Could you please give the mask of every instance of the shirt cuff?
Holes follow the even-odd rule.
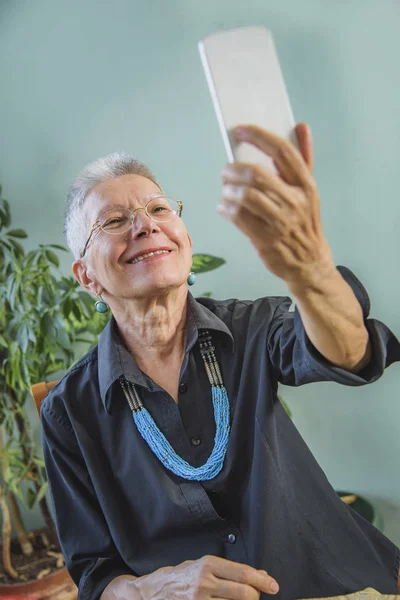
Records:
[[[99,600],[105,589],[113,579],[123,575],[134,575],[127,567],[122,565],[120,561],[108,558],[99,558],[93,567],[89,570],[87,574],[82,577],[79,584],[79,591],[78,600]]]
[[[386,367],[395,362],[400,361],[400,344],[397,338],[384,324],[377,320],[367,318],[370,311],[370,302],[368,294],[365,288],[355,275],[347,267],[337,266],[338,270],[352,289],[362,309],[365,325],[369,334],[371,349],[371,358],[368,364],[363,369],[356,373],[347,370],[336,366],[323,357],[310,341],[303,326],[299,312],[295,308],[294,323],[296,337],[306,352],[306,358],[309,369],[318,375],[318,380],[334,381],[343,385],[354,386],[362,386],[373,382],[380,378]]]

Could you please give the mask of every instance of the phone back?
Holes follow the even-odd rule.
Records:
[[[261,26],[254,26],[214,33],[199,42],[199,50],[215,110],[229,161],[253,162],[274,169],[271,159],[249,144],[236,144],[230,134],[232,128],[241,123],[249,123],[256,124],[296,143],[294,128],[295,123],[272,36],[269,30]]]

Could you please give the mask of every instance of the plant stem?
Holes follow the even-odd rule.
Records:
[[[2,557],[4,570],[8,575],[14,579],[18,579],[18,574],[12,566],[11,557],[11,529],[10,514],[3,489],[0,485],[0,504],[2,516]],[[3,444],[2,429],[0,425],[0,452],[3,448]]]
[[[16,533],[21,549],[23,555],[28,556],[32,555],[33,551],[33,548],[28,536],[27,532],[23,524],[20,512],[20,510],[14,495],[11,492],[8,496],[9,512],[10,510],[12,521],[13,521]]]
[[[48,507],[47,500],[44,498],[42,498],[39,503],[43,519],[45,523],[50,538],[50,542],[54,542],[59,546],[58,538],[55,526]],[[40,490],[40,485],[39,488]]]
[[[12,406],[15,411],[14,415],[16,424],[21,437],[24,441],[22,446],[24,462],[30,462],[29,452],[27,448],[32,442],[24,420],[20,413],[15,410],[18,404],[16,395],[14,390],[8,387],[7,391],[10,397]],[[46,498],[42,498],[39,503],[43,519],[49,533],[50,539],[53,542],[57,542],[58,539],[54,523],[49,510]],[[34,477],[33,483],[36,490],[38,492],[41,486],[40,481],[40,474],[35,464],[32,464],[31,468],[31,472]]]
[[[14,579],[18,579],[18,573],[13,567],[11,561],[11,527],[10,516],[6,500],[5,499],[3,490],[0,485],[0,502],[1,510],[3,518],[2,533],[2,541],[3,545],[2,552],[2,556],[3,566],[5,571],[8,575]]]

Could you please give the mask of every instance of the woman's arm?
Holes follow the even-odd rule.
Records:
[[[309,340],[324,358],[334,365],[356,373],[365,367],[371,359],[371,346],[369,340],[369,335],[364,323],[363,311],[350,286],[343,278],[338,270],[334,266],[325,272],[315,270],[297,281],[292,281],[289,288],[293,295]]]
[[[133,585],[133,583],[137,578],[133,576],[125,575],[121,575],[110,582],[105,589],[100,598],[100,600],[142,600],[141,596],[137,589]]]
[[[68,571],[79,589],[79,600],[98,600],[109,582],[122,575],[132,574],[117,551],[100,506],[71,424],[60,397],[53,402],[56,391],[55,387],[42,403],[41,412],[44,457],[54,509],[55,522],[60,543]]]
[[[324,235],[320,215],[320,202],[316,182],[312,175],[313,153],[311,133],[306,124],[299,124],[296,129],[300,152],[290,142],[256,126],[246,125],[236,128],[236,137],[238,142],[251,144],[273,158],[277,171],[277,175],[256,165],[237,163],[227,165],[222,174],[223,184],[223,197],[217,210],[238,226],[250,239],[268,270],[284,280],[293,294],[308,337],[320,354],[334,365],[356,372],[365,367],[371,357],[368,332],[364,324],[363,313],[353,291],[336,269],[330,248]]]

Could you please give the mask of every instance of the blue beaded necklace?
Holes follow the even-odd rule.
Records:
[[[214,441],[214,447],[206,463],[199,467],[193,467],[176,453],[168,441],[158,427],[148,411],[143,405],[135,385],[123,377],[119,380],[133,416],[134,421],[139,432],[150,448],[164,466],[176,475],[188,480],[203,481],[213,479],[222,470],[228,442],[230,429],[230,405],[226,390],[224,386],[220,369],[215,354],[211,336],[208,331],[200,331],[199,336],[200,351],[211,386],[216,430]]]

